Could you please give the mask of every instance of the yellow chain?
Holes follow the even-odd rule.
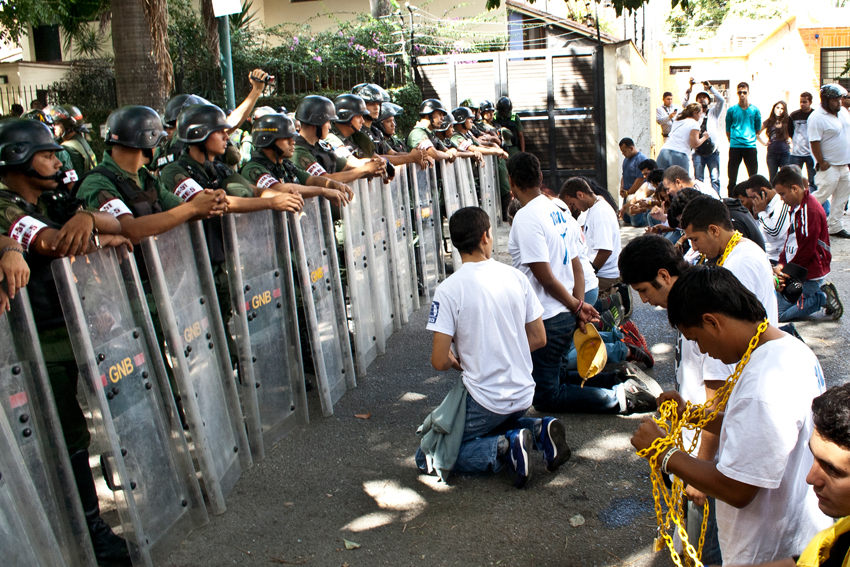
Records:
[[[742,233],[736,230],[733,234],[728,243],[722,255],[716,264],[718,266],[723,266],[723,265],[731,252],[734,248],[740,241],[742,238]],[[707,259],[705,255],[701,253],[700,257],[699,264],[705,263]]]
[[[683,567],[682,561],[674,547],[672,537],[669,532],[672,522],[679,534],[686,555],[696,567],[703,565],[700,559],[704,543],[708,513],[708,501],[704,504],[701,530],[697,550],[689,542],[683,516],[684,494],[684,482],[677,477],[673,477],[669,492],[664,483],[657,457],[674,446],[690,454],[696,448],[701,432],[706,425],[717,417],[718,413],[724,410],[730,395],[759,341],[760,335],[769,327],[767,318],[758,325],[756,334],[752,338],[746,351],[733,373],[711,399],[698,406],[687,401],[682,417],[678,416],[675,400],[667,400],[659,408],[660,417],[653,418],[656,424],[666,432],[666,436],[657,439],[647,448],[636,452],[639,457],[648,458],[650,465],[650,475],[658,528],[670,552],[673,562],[679,567]],[[694,430],[694,437],[690,447],[685,448],[682,436],[683,429]],[[725,259],[735,242],[734,235],[721,261]],[[661,506],[662,497],[667,509],[666,516]],[[715,409],[709,409],[716,403]]]

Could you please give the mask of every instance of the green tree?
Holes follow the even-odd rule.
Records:
[[[624,11],[631,13],[642,7],[642,6],[650,0],[610,0],[616,12],[617,16],[621,16]],[[486,6],[488,10],[499,8],[501,4],[501,0],[487,0]],[[670,0],[672,9],[678,6],[687,7],[690,0]],[[534,0],[529,0],[530,4],[534,4]],[[601,0],[596,0],[597,4],[601,3]],[[569,5],[571,0],[565,0]]]

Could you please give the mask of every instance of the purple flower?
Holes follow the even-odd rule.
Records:
[[[295,45],[299,45],[299,40],[298,36],[293,36],[293,44]]]
[[[321,63],[322,61],[322,57],[320,56],[315,56],[312,58],[316,61]]]
[[[341,31],[339,31],[338,34],[340,37],[344,37],[344,33]]]

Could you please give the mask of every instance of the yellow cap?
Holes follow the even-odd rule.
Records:
[[[585,380],[596,375],[604,368],[607,363],[607,351],[603,341],[596,328],[590,324],[586,324],[584,333],[580,329],[576,329],[574,336],[574,341],[577,353],[577,368],[581,377]]]

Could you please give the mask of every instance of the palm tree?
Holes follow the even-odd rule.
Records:
[[[112,39],[115,58],[114,66],[116,83],[118,105],[139,104],[154,108],[161,108],[171,89],[173,68],[167,45],[167,0],[121,0],[112,2]]]

